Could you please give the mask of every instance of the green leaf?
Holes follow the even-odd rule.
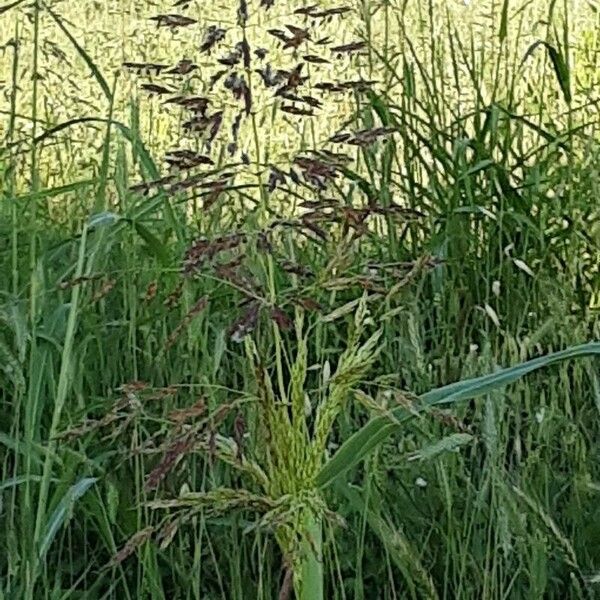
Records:
[[[471,167],[458,178],[459,182],[469,177],[478,173],[478,172],[487,170],[491,166],[496,164],[493,159],[483,159]]]
[[[450,384],[421,395],[422,405],[413,407],[416,410],[422,410],[429,406],[453,403],[473,398],[503,387],[538,369],[569,359],[600,354],[600,343],[595,342],[577,346],[528,361],[515,366],[503,369],[491,374]],[[323,467],[317,477],[317,485],[322,488],[355,465],[390,435],[400,429],[402,422],[414,416],[414,411],[410,413],[400,407],[392,411],[393,420],[385,416],[379,416],[372,419],[362,428],[349,438]]]
[[[38,144],[60,132],[76,125],[89,124],[109,124],[117,128],[123,136],[130,144],[139,157],[143,167],[151,179],[156,179],[160,177],[160,173],[150,154],[140,138],[138,133],[133,130],[122,123],[113,119],[108,119],[100,117],[78,117],[66,121],[48,129],[33,139],[30,143]],[[21,144],[24,140],[16,140],[6,145],[1,149],[4,151]],[[144,214],[150,211],[145,210]]]
[[[136,222],[133,224],[138,234],[144,240],[147,251],[160,260],[161,263],[168,264],[169,256],[165,246],[147,227],[140,223]]]
[[[499,105],[493,105],[493,108],[504,114],[512,119],[521,123],[534,131],[550,143],[556,143],[558,146],[566,151],[570,151],[570,147],[559,139],[562,136],[575,134],[576,128],[563,132],[560,137],[546,130],[527,118],[523,116],[510,111]]]
[[[509,0],[504,0],[501,13],[501,18],[499,36],[500,42],[504,41],[507,35],[508,18],[508,14]]]
[[[386,103],[382,97],[375,93],[373,90],[369,89],[367,92],[367,96],[371,105],[379,117],[381,122],[383,126],[388,126],[395,123],[393,117],[390,112],[388,107],[390,103]]]
[[[15,7],[23,3],[26,0],[16,0],[13,2],[8,4],[1,7],[0,8],[0,14],[2,14]]]
[[[109,226],[114,224],[121,220],[121,217],[115,213],[108,211],[104,211],[102,212],[93,214],[90,217],[87,224],[89,230],[95,229],[99,227]]]
[[[29,202],[41,199],[54,197],[59,195],[76,191],[80,189],[95,185],[97,179],[93,178],[74,182],[64,185],[40,190],[35,192],[16,197],[15,200],[20,204],[25,202]]]
[[[67,519],[69,517],[75,503],[97,480],[97,478],[83,478],[75,484],[71,486],[59,503],[47,523],[40,547],[39,556],[42,560],[50,547],[59,529]]]
[[[433,443],[428,445],[413,453],[409,458],[409,460],[420,460],[418,461],[430,460],[445,452],[452,452],[464,445],[468,444],[473,439],[472,435],[465,433],[456,433],[445,437]]]
[[[528,59],[539,46],[544,46],[552,63],[554,71],[565,100],[570,105],[572,98],[570,88],[570,72],[564,56],[559,51],[557,48],[545,41],[539,40],[531,45],[527,50],[523,59],[521,65]]]
[[[547,45],[548,52],[554,68],[555,73],[564,96],[566,102],[570,104],[572,99],[570,88],[570,73],[563,55],[554,47],[550,45]]]
[[[356,183],[358,187],[367,197],[371,202],[378,198],[379,194],[375,187],[365,179],[353,171],[345,167],[340,167],[340,169],[346,178]]]
[[[115,483],[109,480],[107,483],[106,498],[107,513],[110,523],[114,525],[117,521],[118,510],[120,498],[119,497],[119,490]]]
[[[427,570],[419,559],[419,551],[407,538],[401,529],[396,527],[382,516],[379,507],[372,507],[367,502],[364,494],[356,487],[338,483],[335,490],[347,499],[349,507],[359,515],[366,515],[367,522],[389,555],[391,560],[404,576],[407,584],[412,588],[411,597],[415,597],[415,586],[418,590],[420,598],[434,599],[438,597],[433,581]]]
[[[326,323],[332,322],[342,317],[355,312],[360,302],[360,298],[351,301],[335,309],[331,312],[321,317],[321,322]]]
[[[44,6],[48,13],[71,42],[86,64],[87,64],[95,78],[98,82],[108,100],[111,101],[112,95],[108,84],[99,70],[85,50],[77,41],[65,26],[60,16],[55,13],[46,5]]]
[[[28,442],[22,439],[15,439],[0,431],[0,446],[4,446],[13,452],[21,454],[25,457],[29,457],[31,461],[40,466],[43,465],[43,461],[41,457],[45,456],[49,451],[47,448],[34,442]],[[52,454],[56,460],[59,460],[53,452]]]
[[[128,141],[131,144],[143,167],[146,172],[151,179],[158,179],[160,176],[160,172],[146,147],[140,137],[137,131],[117,121],[113,121],[113,124],[119,129],[121,133]]]
[[[23,476],[10,478],[0,482],[0,491],[11,488],[16,487],[28,481],[33,481],[37,482],[42,478],[39,476],[30,475],[32,476]]]

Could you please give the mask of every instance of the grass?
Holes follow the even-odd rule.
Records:
[[[309,19],[279,1],[271,8],[227,2],[215,12],[147,6],[135,1],[75,8],[55,2],[18,3],[1,13],[6,60],[0,74],[7,91],[6,129],[0,130],[0,273],[0,559],[0,599],[25,598],[490,598],[596,598],[600,566],[598,421],[600,386],[597,358],[570,360],[515,378],[546,360],[537,358],[598,339],[599,270],[597,100],[597,13],[591,3],[482,1],[469,3],[360,0],[348,4],[349,13]],[[210,96],[210,108],[191,123],[187,110],[137,93],[143,82]],[[269,89],[255,69],[267,64],[291,71],[308,53],[326,57],[331,65],[303,60],[304,86],[290,91],[322,102],[274,97],[274,90],[291,83],[289,72]],[[177,63],[187,55],[199,66],[189,76],[145,76],[123,62]],[[235,79],[225,72],[209,94],[207,81],[242,40],[270,51],[264,62],[240,48]],[[208,54],[197,51],[209,23],[226,25],[229,37]],[[146,18],[176,11],[202,21],[172,31]],[[279,38],[299,35],[285,25],[309,26],[313,38],[285,51]],[[342,92],[321,92],[316,84],[360,80],[377,81]],[[362,42],[357,56],[314,43],[331,35],[329,46]],[[169,181],[162,161],[168,151],[181,170]],[[224,118],[212,144],[200,130],[215,126],[220,108]],[[286,112],[285,106],[314,111],[312,116]],[[597,352],[597,343],[566,354]],[[186,168],[200,155],[213,161]],[[285,28],[284,34],[266,35],[267,28]]]

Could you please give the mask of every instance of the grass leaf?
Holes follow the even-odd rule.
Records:
[[[51,545],[59,529],[69,517],[75,503],[97,480],[97,478],[84,478],[69,488],[48,520],[41,542],[39,552],[39,556],[42,560]]]
[[[538,369],[569,359],[588,356],[600,355],[600,343],[595,342],[577,346],[541,357],[480,377],[464,380],[435,389],[422,395],[423,407],[442,404],[450,404],[473,398],[503,387]],[[393,410],[394,422],[384,416],[379,416],[372,419],[362,428],[351,436],[322,468],[317,478],[317,484],[321,487],[328,485],[334,479],[355,465],[391,434],[399,430],[401,422],[413,416],[401,408]]]
[[[501,20],[500,24],[499,37],[501,43],[506,39],[507,33],[508,20],[508,16],[509,0],[504,0],[501,13]]]
[[[133,224],[136,231],[145,243],[145,246],[149,253],[159,259],[164,264],[168,264],[169,256],[165,245],[144,225],[138,222],[134,222]]]
[[[456,433],[445,437],[414,452],[409,458],[409,460],[420,460],[418,461],[430,460],[443,453],[455,451],[462,446],[467,444],[473,439],[472,435],[465,433]]]
[[[111,101],[112,97],[110,87],[98,68],[84,48],[79,44],[75,38],[69,31],[64,24],[60,16],[53,11],[46,5],[45,6],[48,13],[67,37],[90,69],[95,78],[98,82],[108,100]]]

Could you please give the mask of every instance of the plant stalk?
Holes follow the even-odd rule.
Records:
[[[324,596],[323,573],[322,528],[322,519],[316,515],[311,510],[307,510],[302,523],[303,535],[301,546],[301,558],[299,572],[299,576],[294,578],[294,585],[296,596],[299,600],[323,600]]]

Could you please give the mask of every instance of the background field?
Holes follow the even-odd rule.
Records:
[[[446,598],[594,598],[600,581],[600,382],[596,358],[562,363],[474,400],[420,413],[320,494],[303,470],[313,440],[324,432],[326,455],[333,455],[368,418],[399,406],[413,409],[416,396],[436,387],[600,337],[598,78],[600,6],[592,0],[348,1],[345,14],[311,18],[295,13],[300,2],[248,3],[248,20],[240,19],[237,1],[175,7],[165,1],[2,2],[0,15],[0,599],[75,598],[290,598],[289,575],[301,576],[292,556],[304,538],[294,539],[307,505],[323,518],[324,598]],[[208,115],[223,109],[223,121],[213,141],[184,129],[189,112],[164,100],[193,93],[210,98]],[[211,88],[209,79],[225,67],[218,62],[241,38],[248,42],[252,62],[234,66],[251,90],[250,110],[224,86],[227,73]],[[306,82],[291,92],[320,100],[316,107],[277,96],[256,71],[268,64],[289,72],[301,61]],[[175,64],[186,57],[199,67],[186,76],[139,74],[123,62]],[[164,157],[175,148],[210,156],[212,163],[170,173]],[[294,53],[266,30],[308,26],[311,36]],[[199,22],[172,30],[147,19],[165,13],[185,14]],[[210,24],[229,30],[210,53],[198,50]],[[306,430],[279,428],[265,397],[294,423],[306,422]],[[323,91],[318,84],[368,81],[341,91]],[[142,84],[164,85],[173,93],[149,96]],[[290,104],[315,113],[297,116],[281,109]],[[361,41],[358,53],[330,48]],[[197,176],[196,183],[180,189],[172,183]],[[241,114],[235,148],[231,128]],[[323,64],[302,58],[308,54],[327,58]],[[329,408],[338,419],[325,429]],[[320,11],[343,5],[322,1]]]

